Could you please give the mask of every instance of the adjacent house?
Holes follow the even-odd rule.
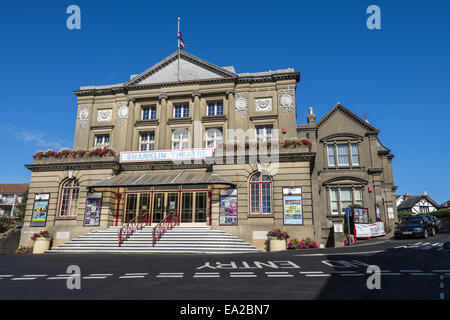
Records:
[[[443,209],[450,208],[450,200],[448,201],[447,201],[441,204],[440,209]]]
[[[0,184],[0,216],[14,216],[14,211],[16,206],[22,201],[23,195],[28,188],[29,188],[29,184]]]
[[[427,213],[437,211],[441,206],[427,195],[426,190],[423,195],[417,196],[411,196],[407,193],[401,196],[397,196],[397,208],[399,213],[404,212],[411,212],[419,214]]]

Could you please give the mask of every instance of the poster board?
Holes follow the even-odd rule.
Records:
[[[232,226],[237,225],[238,221],[238,196],[237,189],[227,189],[225,190],[220,190],[220,197],[219,220],[219,225],[224,226]]]
[[[50,194],[46,193],[48,194],[35,194],[34,202],[33,206],[32,217],[30,225],[32,227],[45,227],[46,225],[47,218],[48,214],[49,202]]]
[[[102,203],[102,193],[100,192],[98,193],[87,193],[86,204],[85,214],[84,219],[84,226],[99,226],[100,222],[101,209]]]
[[[285,187],[287,188],[283,188],[283,205],[284,221],[284,225],[303,225],[302,197],[301,191],[300,187],[289,188]]]
[[[353,208],[353,218],[354,224],[369,224],[368,208]]]

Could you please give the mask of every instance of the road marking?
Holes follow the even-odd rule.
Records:
[[[182,278],[184,275],[184,273],[160,273],[155,277],[160,278]]]
[[[356,271],[333,271],[333,273],[339,274],[343,274],[356,273]]]
[[[91,274],[88,276],[105,276],[105,277],[109,276],[113,276],[115,274]]]
[[[37,275],[30,274],[32,275],[23,275],[23,277],[42,277],[49,276],[47,274],[43,274],[39,275],[35,274]]]
[[[330,274],[306,274],[306,277],[329,277],[332,275]]]
[[[411,273],[420,273],[424,271],[420,270],[400,270],[400,272]]]
[[[450,270],[430,270],[433,272],[439,273],[443,273],[450,272]]]
[[[269,277],[294,277],[294,275],[290,274],[287,272],[265,272],[266,276]]]
[[[14,278],[10,279],[13,281],[20,280],[35,280],[38,278],[32,278],[28,277],[30,278]]]
[[[421,250],[428,250],[434,248],[431,246],[424,246],[426,247],[422,247]]]
[[[230,272],[230,277],[235,278],[243,278],[247,277],[250,278],[254,278],[258,276],[252,272]]]
[[[66,280],[70,278],[68,277],[64,277],[59,276],[55,277],[50,277],[46,279],[48,280]]]
[[[305,272],[298,272],[301,274],[322,274],[325,272],[321,271],[309,271]]]
[[[219,278],[220,276],[220,274],[218,273],[195,273],[193,277],[196,278]]]
[[[343,255],[350,255],[367,254],[373,254],[387,251],[385,250],[379,250],[375,251],[358,252],[344,253],[339,253],[321,254],[308,254],[292,255],[295,256],[329,256],[338,255],[336,256]]]
[[[401,273],[381,273],[382,276],[394,276],[403,275]]]
[[[86,276],[84,277],[82,278],[84,279],[106,279],[106,276]]]
[[[146,276],[149,274],[147,273],[126,273],[123,275],[128,276]]]
[[[9,278],[15,276],[13,275],[0,275],[0,278]]]
[[[348,273],[350,274],[341,274],[341,276],[362,276],[365,274],[359,273],[350,273],[352,274]]]

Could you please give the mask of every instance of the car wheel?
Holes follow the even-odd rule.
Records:
[[[424,230],[424,239],[427,239],[428,237],[428,231],[426,230]]]

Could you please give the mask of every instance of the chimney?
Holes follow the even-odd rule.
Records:
[[[428,195],[426,190],[424,190],[423,193],[424,196],[427,196]]]
[[[409,199],[409,195],[408,192],[406,192],[405,197],[405,199]]]
[[[316,116],[313,112],[313,108],[311,106],[309,109],[309,113],[307,119],[308,124],[315,124]]]

